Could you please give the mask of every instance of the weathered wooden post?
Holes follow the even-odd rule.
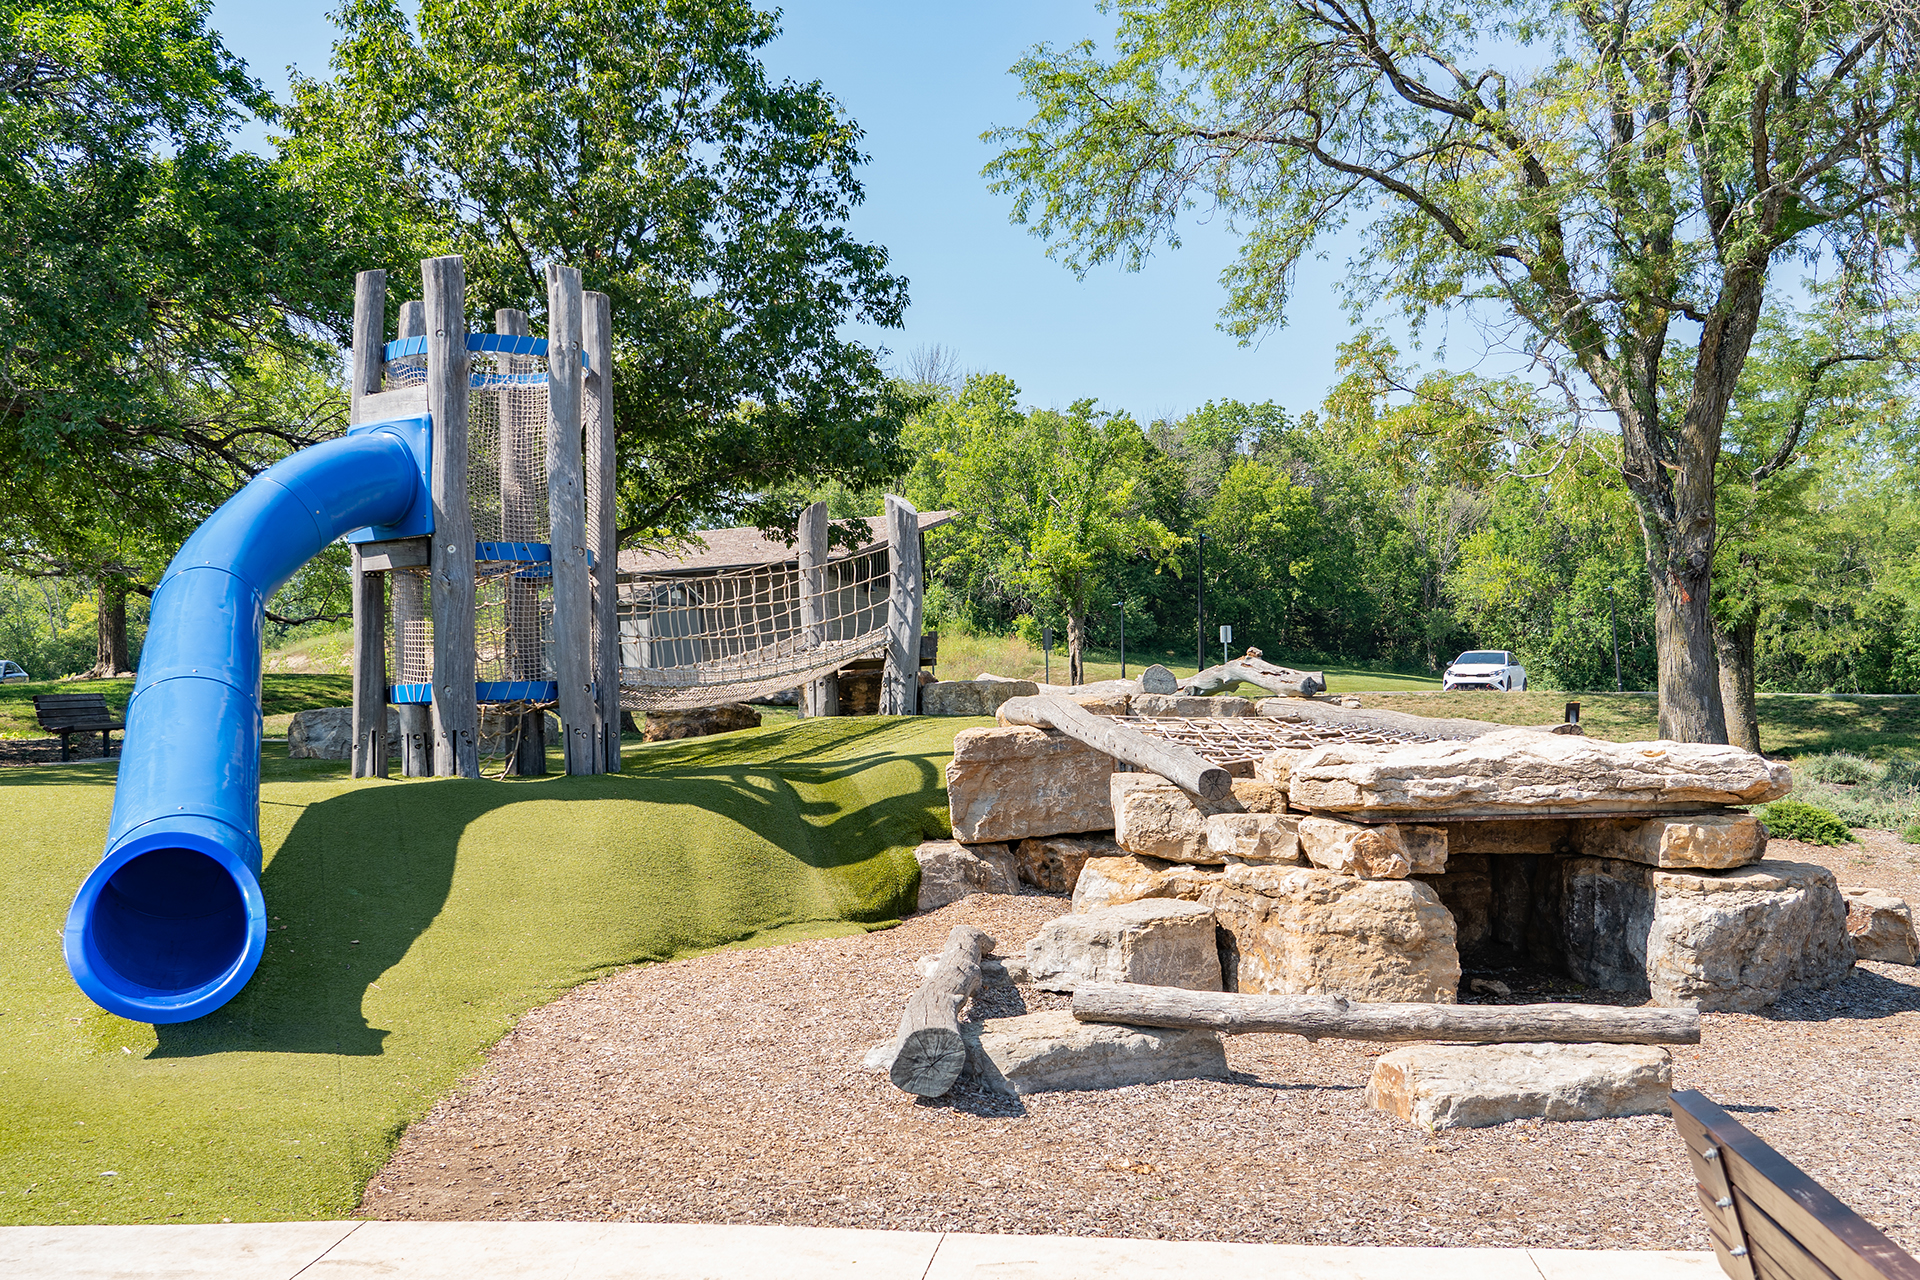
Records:
[[[596,757],[596,710],[592,696],[590,651],[593,605],[587,554],[582,445],[583,381],[581,363],[584,300],[579,271],[551,264],[548,269],[548,380],[550,413],[547,443],[547,464],[553,592],[553,650],[567,774],[602,773],[604,756]]]
[[[406,661],[424,633],[427,619],[425,581],[418,573],[394,573],[391,584],[391,606],[394,636],[398,656],[393,674],[397,683],[429,673],[408,671]],[[397,708],[401,738],[402,775],[412,777],[433,775],[431,707],[420,703],[400,703]],[[412,299],[401,305],[397,336],[403,339],[426,334],[424,302]]]
[[[801,619],[805,645],[811,649],[827,642],[827,585],[829,552],[829,520],[826,502],[820,501],[809,505],[801,514],[797,533],[801,598]],[[810,717],[839,715],[838,681],[836,673],[829,673],[804,685],[802,693],[802,715]]]
[[[583,339],[590,366],[584,374],[586,465],[593,482],[588,488],[587,530],[595,561],[591,570],[593,601],[593,679],[599,722],[601,770],[610,773],[621,772],[621,704],[619,678],[618,552],[612,350],[610,297],[602,292],[584,293]]]
[[[531,448],[516,436],[516,400],[527,393],[508,383],[497,392],[499,423],[499,474],[502,541],[537,542],[538,522]],[[507,680],[537,679],[542,659],[537,622],[530,630],[523,623],[538,616],[538,584],[513,574],[505,583]],[[542,776],[546,773],[545,713],[537,708],[503,720],[502,729],[511,735],[514,746],[502,769],[507,776]],[[496,334],[526,337],[532,333],[527,312],[502,308],[495,313]],[[513,356],[504,354],[496,357],[500,374],[511,373]],[[544,453],[544,438],[536,443]]]
[[[467,349],[463,259],[455,255],[424,260],[422,268],[427,354],[427,399],[434,426],[430,481],[434,523],[431,554],[434,669],[432,709],[434,770],[440,776],[478,777],[478,712],[476,696],[475,543],[468,485],[468,423],[471,360]]]
[[[904,498],[888,494],[885,500],[885,519],[889,548],[889,629],[880,707],[881,715],[915,715],[919,710],[918,691],[919,658],[922,623],[922,570],[917,509]]]
[[[388,776],[385,646],[385,574],[367,568],[360,545],[351,547],[351,601],[354,651],[352,710],[353,729],[352,772],[353,777]],[[360,272],[356,278],[350,406],[350,422],[360,422],[363,397],[381,391],[387,284],[385,270]]]

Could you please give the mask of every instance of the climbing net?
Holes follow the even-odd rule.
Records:
[[[883,548],[838,559],[804,576],[795,560],[710,575],[666,574],[638,575],[621,587],[619,664],[622,706],[635,710],[686,709],[767,696],[788,690],[885,649],[888,636],[889,561]]]

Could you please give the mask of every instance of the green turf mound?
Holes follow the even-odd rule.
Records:
[[[274,925],[260,970],[239,998],[201,1022],[157,1029],[102,1014],[71,985],[60,954],[60,930],[72,893],[100,855],[112,793],[112,764],[10,770],[0,776],[0,1117],[0,1223],[44,1223],[306,1219],[345,1215],[404,1127],[471,1068],[519,1015],[573,985],[623,966],[735,943],[839,934],[893,920],[912,906],[915,843],[945,833],[944,767],[955,731],[981,721],[842,718],[632,749],[622,776],[524,781],[351,781],[343,764],[268,759],[262,797],[264,885]]]

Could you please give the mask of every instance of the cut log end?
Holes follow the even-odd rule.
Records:
[[[889,1069],[889,1078],[894,1085],[904,1091],[925,1097],[938,1097],[949,1091],[965,1067],[967,1055],[964,1040],[957,1031],[940,1027],[928,1027],[914,1031],[905,1038]]]
[[[1230,795],[1232,791],[1232,776],[1225,768],[1210,767],[1200,772],[1198,779],[1199,785],[1196,792],[1203,798],[1210,800],[1220,800]]]

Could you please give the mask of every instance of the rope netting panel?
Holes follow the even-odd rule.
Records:
[[[887,554],[883,548],[830,562],[805,581],[795,560],[710,575],[637,575],[620,589],[620,662],[621,704],[632,711],[688,709],[777,694],[827,674],[849,662],[882,652],[887,643],[890,579]]]
[[[394,569],[390,571],[388,631],[389,645],[388,682],[395,685],[427,683],[433,679],[433,652],[431,613],[429,595],[431,573],[428,567]]]

